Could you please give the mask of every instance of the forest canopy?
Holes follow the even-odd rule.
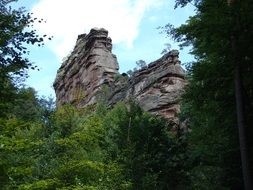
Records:
[[[13,0],[1,0],[0,5],[0,189],[60,189],[64,190],[71,189],[106,189],[110,190],[119,189],[153,189],[192,190],[197,189],[210,190],[214,189],[227,190],[252,189],[252,164],[253,146],[252,135],[253,113],[252,109],[253,91],[253,66],[252,61],[253,57],[253,4],[251,0],[238,1],[240,0],[175,0],[175,8],[183,8],[190,3],[196,7],[196,14],[189,18],[187,22],[177,28],[170,24],[164,26],[164,31],[183,47],[191,46],[191,53],[196,59],[187,66],[187,74],[188,84],[182,97],[181,104],[181,112],[179,116],[181,122],[187,121],[187,126],[190,130],[186,132],[180,127],[175,130],[175,124],[161,117],[152,115],[144,111],[133,101],[120,102],[113,107],[101,103],[77,109],[72,105],[67,105],[56,107],[52,99],[39,97],[33,88],[28,88],[21,85],[27,74],[27,69],[36,69],[36,65],[32,64],[26,57],[28,50],[25,44],[43,45],[43,37],[39,36],[32,27],[32,23],[36,22],[29,13],[22,9],[15,9],[8,7]],[[144,66],[144,62],[138,61],[139,65]]]

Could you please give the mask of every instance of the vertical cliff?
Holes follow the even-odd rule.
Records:
[[[78,107],[82,107],[87,105],[96,103],[99,99],[99,95],[103,94],[104,86],[107,90],[105,97],[108,103],[112,105],[118,102],[130,99],[134,99],[146,111],[163,116],[176,122],[177,122],[177,114],[180,110],[179,103],[180,96],[186,83],[185,77],[185,73],[180,64],[178,51],[174,50],[166,54],[159,59],[149,64],[143,68],[133,73],[133,76],[129,77],[125,75],[121,76],[118,72],[118,65],[116,56],[111,53],[112,47],[111,39],[108,36],[108,32],[104,29],[92,29],[88,35],[83,34],[78,37],[76,45],[73,51],[66,61],[62,65],[59,70],[54,84],[57,100],[57,105],[62,105],[66,103],[72,103]]]
[[[91,29],[90,33],[86,35],[86,34],[79,35],[74,49],[70,55],[67,59],[58,70],[56,78],[54,83],[54,87],[56,94],[57,101],[57,105],[61,105],[67,103],[75,104],[80,107],[90,104],[96,103],[95,97],[96,93],[103,84],[109,84],[113,82],[115,74],[117,74],[119,69],[117,61],[116,56],[111,53],[112,45],[111,40],[108,36],[108,32],[104,29],[95,29]]]

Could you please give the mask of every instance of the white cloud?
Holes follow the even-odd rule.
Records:
[[[40,33],[55,36],[52,42],[48,43],[50,47],[56,54],[60,60],[70,52],[74,45],[78,34],[90,32],[88,31],[94,27],[102,27],[108,30],[114,44],[121,43],[125,43],[128,47],[132,47],[133,42],[138,34],[138,29],[145,12],[149,9],[161,5],[162,0],[70,0],[41,0],[33,7],[32,11],[36,17],[45,19],[47,22],[44,24],[40,24],[35,26]]]

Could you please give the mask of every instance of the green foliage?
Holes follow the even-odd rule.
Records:
[[[115,75],[114,80],[117,82],[127,83],[128,79],[128,75],[125,73],[121,74],[119,74]]]
[[[108,100],[111,94],[111,91],[110,86],[106,85],[108,84],[103,84],[99,90],[97,91],[95,97],[96,95],[96,99],[98,102],[103,104],[108,103]]]
[[[8,7],[10,3],[16,0],[11,0],[5,1],[5,0],[0,2],[0,56],[0,75],[1,83],[4,78],[8,77],[13,74],[21,76],[25,76],[25,70],[29,68],[36,69],[23,55],[27,54],[29,53],[24,44],[37,44],[41,46],[43,42],[43,37],[39,37],[33,29],[29,30],[28,27],[32,25],[38,18],[32,18],[31,13],[26,13],[23,8],[17,9],[16,10]],[[42,19],[37,22],[42,22]]]
[[[136,61],[136,67],[132,68],[134,69],[132,71],[131,69],[127,71],[128,76],[131,77],[135,74],[134,73],[141,69],[147,68],[147,63],[143,60],[140,60]]]
[[[172,132],[172,125],[161,118],[156,118],[142,111],[137,105],[131,103],[129,109],[123,103],[120,103],[106,115],[104,122],[104,126],[106,130],[105,148],[110,159],[116,159],[124,168],[125,174],[132,182],[133,189],[179,189],[184,187],[187,182],[186,172],[184,172],[187,156],[185,153],[186,144],[182,135]]]
[[[134,72],[132,70],[128,70],[127,73],[129,77],[132,77]]]
[[[167,53],[171,50],[171,44],[167,43],[164,44],[165,46],[166,47],[162,50],[161,54],[163,55]]]
[[[30,15],[26,15],[23,11],[6,9],[7,1],[1,1],[0,28],[0,56],[3,61],[0,65],[0,110],[0,180],[2,189],[62,189],[112,190],[143,189],[147,190],[160,189],[243,189],[236,123],[236,117],[234,95],[235,91],[233,77],[234,69],[234,56],[231,52],[231,29],[236,24],[235,17],[239,15],[241,25],[237,32],[237,55],[242,69],[246,112],[248,127],[252,124],[252,58],[252,4],[248,0],[238,3],[233,11],[228,7],[226,1],[200,0],[176,0],[176,6],[186,6],[188,2],[193,2],[197,10],[196,15],[190,18],[187,23],[177,28],[167,24],[168,33],[174,37],[176,41],[181,42],[181,47],[193,45],[192,53],[196,56],[196,60],[189,68],[189,83],[183,96],[181,120],[188,121],[192,132],[185,134],[172,124],[159,117],[155,117],[141,110],[139,106],[130,101],[128,104],[120,103],[110,110],[105,103],[110,91],[105,85],[98,96],[100,103],[95,110],[94,106],[78,109],[69,105],[62,106],[54,110],[53,100],[39,99],[33,89],[18,88],[13,79],[17,75],[21,76],[25,74],[25,70],[32,66],[23,56],[26,50],[21,43],[41,43],[43,39],[37,39],[33,31],[27,33],[23,31],[26,25],[32,23]],[[82,95],[77,91],[77,101]],[[116,80],[122,80],[121,76],[116,76]],[[143,61],[138,66],[143,67]],[[252,131],[248,130],[250,136]]]
[[[1,113],[0,111],[0,118],[16,118],[25,121],[47,122],[49,116],[53,111],[55,108],[55,104],[53,99],[52,98],[38,97],[34,89],[32,88],[23,88],[25,87],[13,90],[13,94],[8,101],[3,101],[2,105],[0,102],[0,107],[2,111]]]
[[[42,126],[38,124],[36,125],[31,123],[25,122],[15,119],[1,119],[0,124],[1,133],[0,140],[0,167],[2,171],[1,174],[2,181],[1,182],[3,187],[7,186],[9,189],[16,187],[18,183],[19,183],[23,180],[29,181],[32,177],[33,164],[35,163],[36,158],[39,153],[39,148],[43,143],[41,138]]]
[[[121,190],[134,189],[179,189],[185,187],[188,178],[184,169],[187,161],[187,156],[185,153],[186,144],[184,135],[172,131],[172,126],[166,121],[161,118],[154,117],[142,111],[136,104],[132,103],[128,106],[123,103],[120,103],[111,110],[107,110],[106,106],[98,105],[96,113],[93,107],[87,107],[79,110],[69,105],[58,108],[49,118],[48,122],[44,123],[23,121],[19,119],[2,119],[0,123],[1,127],[0,154],[1,181],[3,189],[104,189],[117,189]]]
[[[175,5],[185,7],[189,2],[193,2],[196,8],[196,15],[190,17],[186,23],[177,28],[169,24],[166,27],[167,33],[180,43],[180,47],[192,46],[191,52],[197,60],[191,64],[188,71],[189,75],[189,83],[186,89],[182,104],[182,120],[189,119],[189,126],[192,130],[189,136],[189,151],[191,167],[189,171],[191,178],[191,189],[243,189],[240,158],[239,150],[238,131],[236,123],[236,110],[235,99],[234,76],[236,65],[239,65],[243,83],[243,93],[244,105],[247,111],[245,115],[247,119],[246,123],[249,140],[251,139],[252,131],[248,126],[252,126],[252,106],[252,77],[248,77],[252,74],[252,41],[253,35],[252,24],[253,15],[251,11],[253,7],[252,1],[232,1],[235,2],[233,7],[228,5],[228,1],[200,0],[195,1],[189,0],[178,0]],[[232,50],[232,35],[235,39],[236,52]],[[248,141],[248,147],[252,147],[252,142]]]
[[[34,182],[34,183],[21,185],[17,188],[20,190],[43,190],[56,189],[57,186],[59,186],[59,181],[58,181],[54,179],[48,179],[44,180],[39,180]]]
[[[141,69],[145,68],[147,66],[145,61],[143,60],[140,60],[136,61],[137,68],[138,67]]]
[[[26,71],[29,69],[37,69],[25,56],[29,53],[26,46],[27,44],[31,44],[40,46],[43,45],[43,41],[46,36],[40,37],[32,28],[33,23],[37,21],[42,23],[43,19],[32,18],[31,13],[26,13],[23,8],[17,9],[13,9],[9,7],[10,3],[15,2],[15,0],[2,0],[0,3],[0,117],[7,117],[8,113],[12,113],[11,109],[15,106],[16,101],[20,101],[16,99],[29,94],[24,94],[19,96],[19,92],[18,88],[24,79],[24,77],[27,77]],[[29,114],[23,114],[23,116]]]
[[[71,189],[75,188],[86,189],[115,189],[121,185],[128,184],[121,175],[121,168],[116,164],[105,160],[104,152],[100,146],[104,137],[104,130],[101,124],[101,120],[98,116],[94,114],[90,108],[78,110],[70,106],[64,106],[56,111],[50,118],[50,122],[46,126],[34,123],[30,123],[15,119],[7,120],[1,120],[1,160],[0,164],[1,171],[1,181],[3,189],[11,189],[15,188],[22,189],[46,189],[67,188]]]

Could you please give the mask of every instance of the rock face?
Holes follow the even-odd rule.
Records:
[[[149,65],[134,73],[127,83],[120,83],[115,85],[113,92],[109,100],[110,103],[113,104],[121,100],[132,98],[134,98],[144,110],[152,113],[157,115],[161,115],[166,118],[175,120],[177,122],[176,114],[180,111],[179,100],[180,96],[186,83],[185,76],[185,72],[180,65],[180,62],[178,58],[179,53],[176,49],[164,55],[162,58],[149,64]]]
[[[72,53],[66,61],[62,65],[58,71],[54,86],[56,93],[57,101],[57,105],[62,105],[66,103],[72,103],[78,107],[82,107],[87,105],[96,103],[102,95],[111,106],[118,102],[130,99],[134,99],[146,111],[163,116],[176,122],[177,124],[177,114],[180,110],[179,101],[180,96],[186,83],[185,77],[185,73],[181,66],[178,58],[179,52],[176,50],[169,52],[159,59],[149,64],[143,68],[135,72],[130,78],[125,74],[120,75],[118,72],[118,65],[116,56],[111,53],[112,46],[110,37],[108,39],[108,32],[104,29],[92,29],[88,35],[83,34],[78,37],[76,45]]]
[[[114,77],[118,72],[119,67],[117,61],[116,56],[111,53],[112,47],[111,39],[108,36],[108,32],[104,29],[98,29],[94,28],[96,29],[92,29],[88,35],[85,34],[79,35],[76,44],[72,53],[62,65],[58,71],[54,84],[54,88],[56,93],[57,105],[62,105],[66,103],[74,104],[80,107],[90,104],[96,103],[95,96],[100,87],[104,84],[108,84],[108,85],[114,81]]]

